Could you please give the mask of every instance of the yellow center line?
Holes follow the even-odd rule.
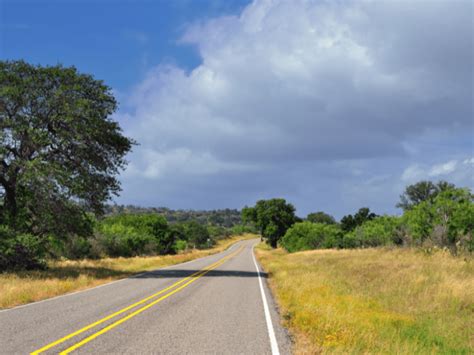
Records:
[[[214,265],[203,272],[199,275],[172,291],[156,300],[141,308],[126,316],[107,326],[79,342],[75,344],[63,351],[58,354],[62,355],[66,355],[88,343],[103,334],[141,313],[174,294],[180,291],[214,269],[226,262],[230,257],[234,256],[244,248],[242,247],[234,253],[225,258],[221,259],[217,265]]]
[[[243,247],[240,248],[240,249],[233,253],[226,256],[214,263],[203,269],[196,272],[191,275],[176,282],[162,290],[155,293],[120,310],[109,315],[74,332],[67,335],[32,352],[31,355],[35,355],[39,354],[76,336],[109,320],[117,316],[162,294],[190,279],[208,270],[222,261],[233,256],[240,251]]]

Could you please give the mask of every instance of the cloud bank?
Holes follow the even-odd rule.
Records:
[[[241,14],[213,19],[189,26],[180,41],[184,45],[195,45],[202,59],[201,64],[189,73],[177,66],[157,65],[133,90],[127,103],[128,110],[119,116],[129,134],[141,143],[129,159],[131,163],[123,178],[125,192],[121,199],[126,202],[187,208],[241,207],[263,197],[284,196],[296,204],[302,213],[320,208],[339,215],[358,206],[370,204],[384,211],[391,211],[403,184],[413,177],[448,178],[462,168],[468,171],[456,178],[459,183],[472,186],[472,165],[460,162],[472,158],[473,108],[473,51],[472,4],[468,1],[361,1],[259,0],[247,6]]]

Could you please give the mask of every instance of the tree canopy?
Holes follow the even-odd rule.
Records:
[[[434,183],[430,181],[421,181],[411,185],[408,185],[405,189],[404,193],[400,196],[400,200],[395,207],[401,208],[405,211],[412,209],[415,206],[422,202],[431,200],[432,201],[440,192],[452,189],[454,188],[454,185],[449,183],[445,181],[439,181],[438,183]]]
[[[352,231],[358,226],[362,225],[365,222],[373,219],[378,216],[374,213],[370,212],[370,208],[365,207],[358,209],[358,212],[353,215],[347,215],[342,218],[340,222],[342,230],[346,232]]]
[[[255,207],[245,207],[242,211],[242,218],[244,222],[252,222],[259,229],[261,234],[273,248],[277,247],[278,240],[285,234],[289,227],[295,223],[296,219],[294,206],[281,198],[276,198],[268,200],[261,200],[256,203]]]
[[[333,224],[336,224],[334,217],[324,212],[321,211],[317,212],[308,214],[306,220],[313,223]]]
[[[110,118],[118,106],[110,88],[90,75],[79,73],[74,67],[52,66],[44,67],[31,65],[23,61],[0,61],[0,222],[38,235],[71,233],[80,235],[90,233],[91,225],[85,212],[102,213],[104,202],[121,189],[116,175],[126,164],[125,157],[135,142],[123,135],[118,123]]]

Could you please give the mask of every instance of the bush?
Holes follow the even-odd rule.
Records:
[[[195,221],[191,221],[183,224],[184,233],[187,241],[191,244],[196,248],[201,248],[199,249],[207,248],[213,245],[214,241],[210,237],[209,231],[206,227]]]
[[[6,226],[0,226],[0,270],[24,270],[41,269],[47,267],[44,259],[45,251],[40,239],[30,234],[17,234]]]
[[[208,225],[207,228],[211,239],[216,240],[225,238],[230,236],[231,235],[231,231],[227,228],[221,226],[215,225]]]
[[[306,221],[304,222],[297,223],[290,227],[284,236],[280,241],[280,245],[288,251],[292,252],[322,248],[331,248],[340,246],[341,234],[340,228],[336,225],[332,225],[320,223],[314,223]]]
[[[232,227],[231,232],[232,235],[242,235],[246,233],[256,233],[258,232],[254,226],[241,224],[237,224]]]
[[[174,253],[174,234],[170,232],[167,222],[162,216],[155,214],[124,214],[107,218],[101,221],[97,227],[97,239],[106,254],[110,256],[123,256],[127,257],[140,255],[161,254]]]
[[[368,221],[357,227],[353,231],[346,234],[343,238],[343,247],[346,248],[369,247],[374,247],[398,243],[397,238],[397,229],[400,225],[401,221],[400,218],[392,216],[380,216]]]
[[[468,189],[451,188],[438,193],[433,200],[424,201],[418,204],[411,209],[405,212],[404,218],[409,234],[417,245],[421,245],[427,242],[431,244],[449,248],[454,251],[461,247],[473,252],[473,246],[474,210],[473,196]]]
[[[120,224],[105,224],[100,227],[100,231],[98,237],[97,237],[105,253],[110,256],[115,257],[121,256],[126,257],[151,254],[155,253],[157,248],[155,239],[152,235],[141,232],[133,227]]]
[[[174,244],[174,251],[177,253],[186,250],[187,246],[187,242],[183,240],[176,240]]]

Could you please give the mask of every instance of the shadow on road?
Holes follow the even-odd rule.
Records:
[[[131,278],[145,279],[148,278],[179,278],[188,277],[202,270],[155,270],[157,271],[148,272],[144,274],[133,276]],[[258,273],[256,272],[241,271],[229,270],[211,270],[202,277],[258,277]],[[261,276],[265,278],[268,277],[267,273],[261,272]],[[194,275],[197,277],[198,275]]]

